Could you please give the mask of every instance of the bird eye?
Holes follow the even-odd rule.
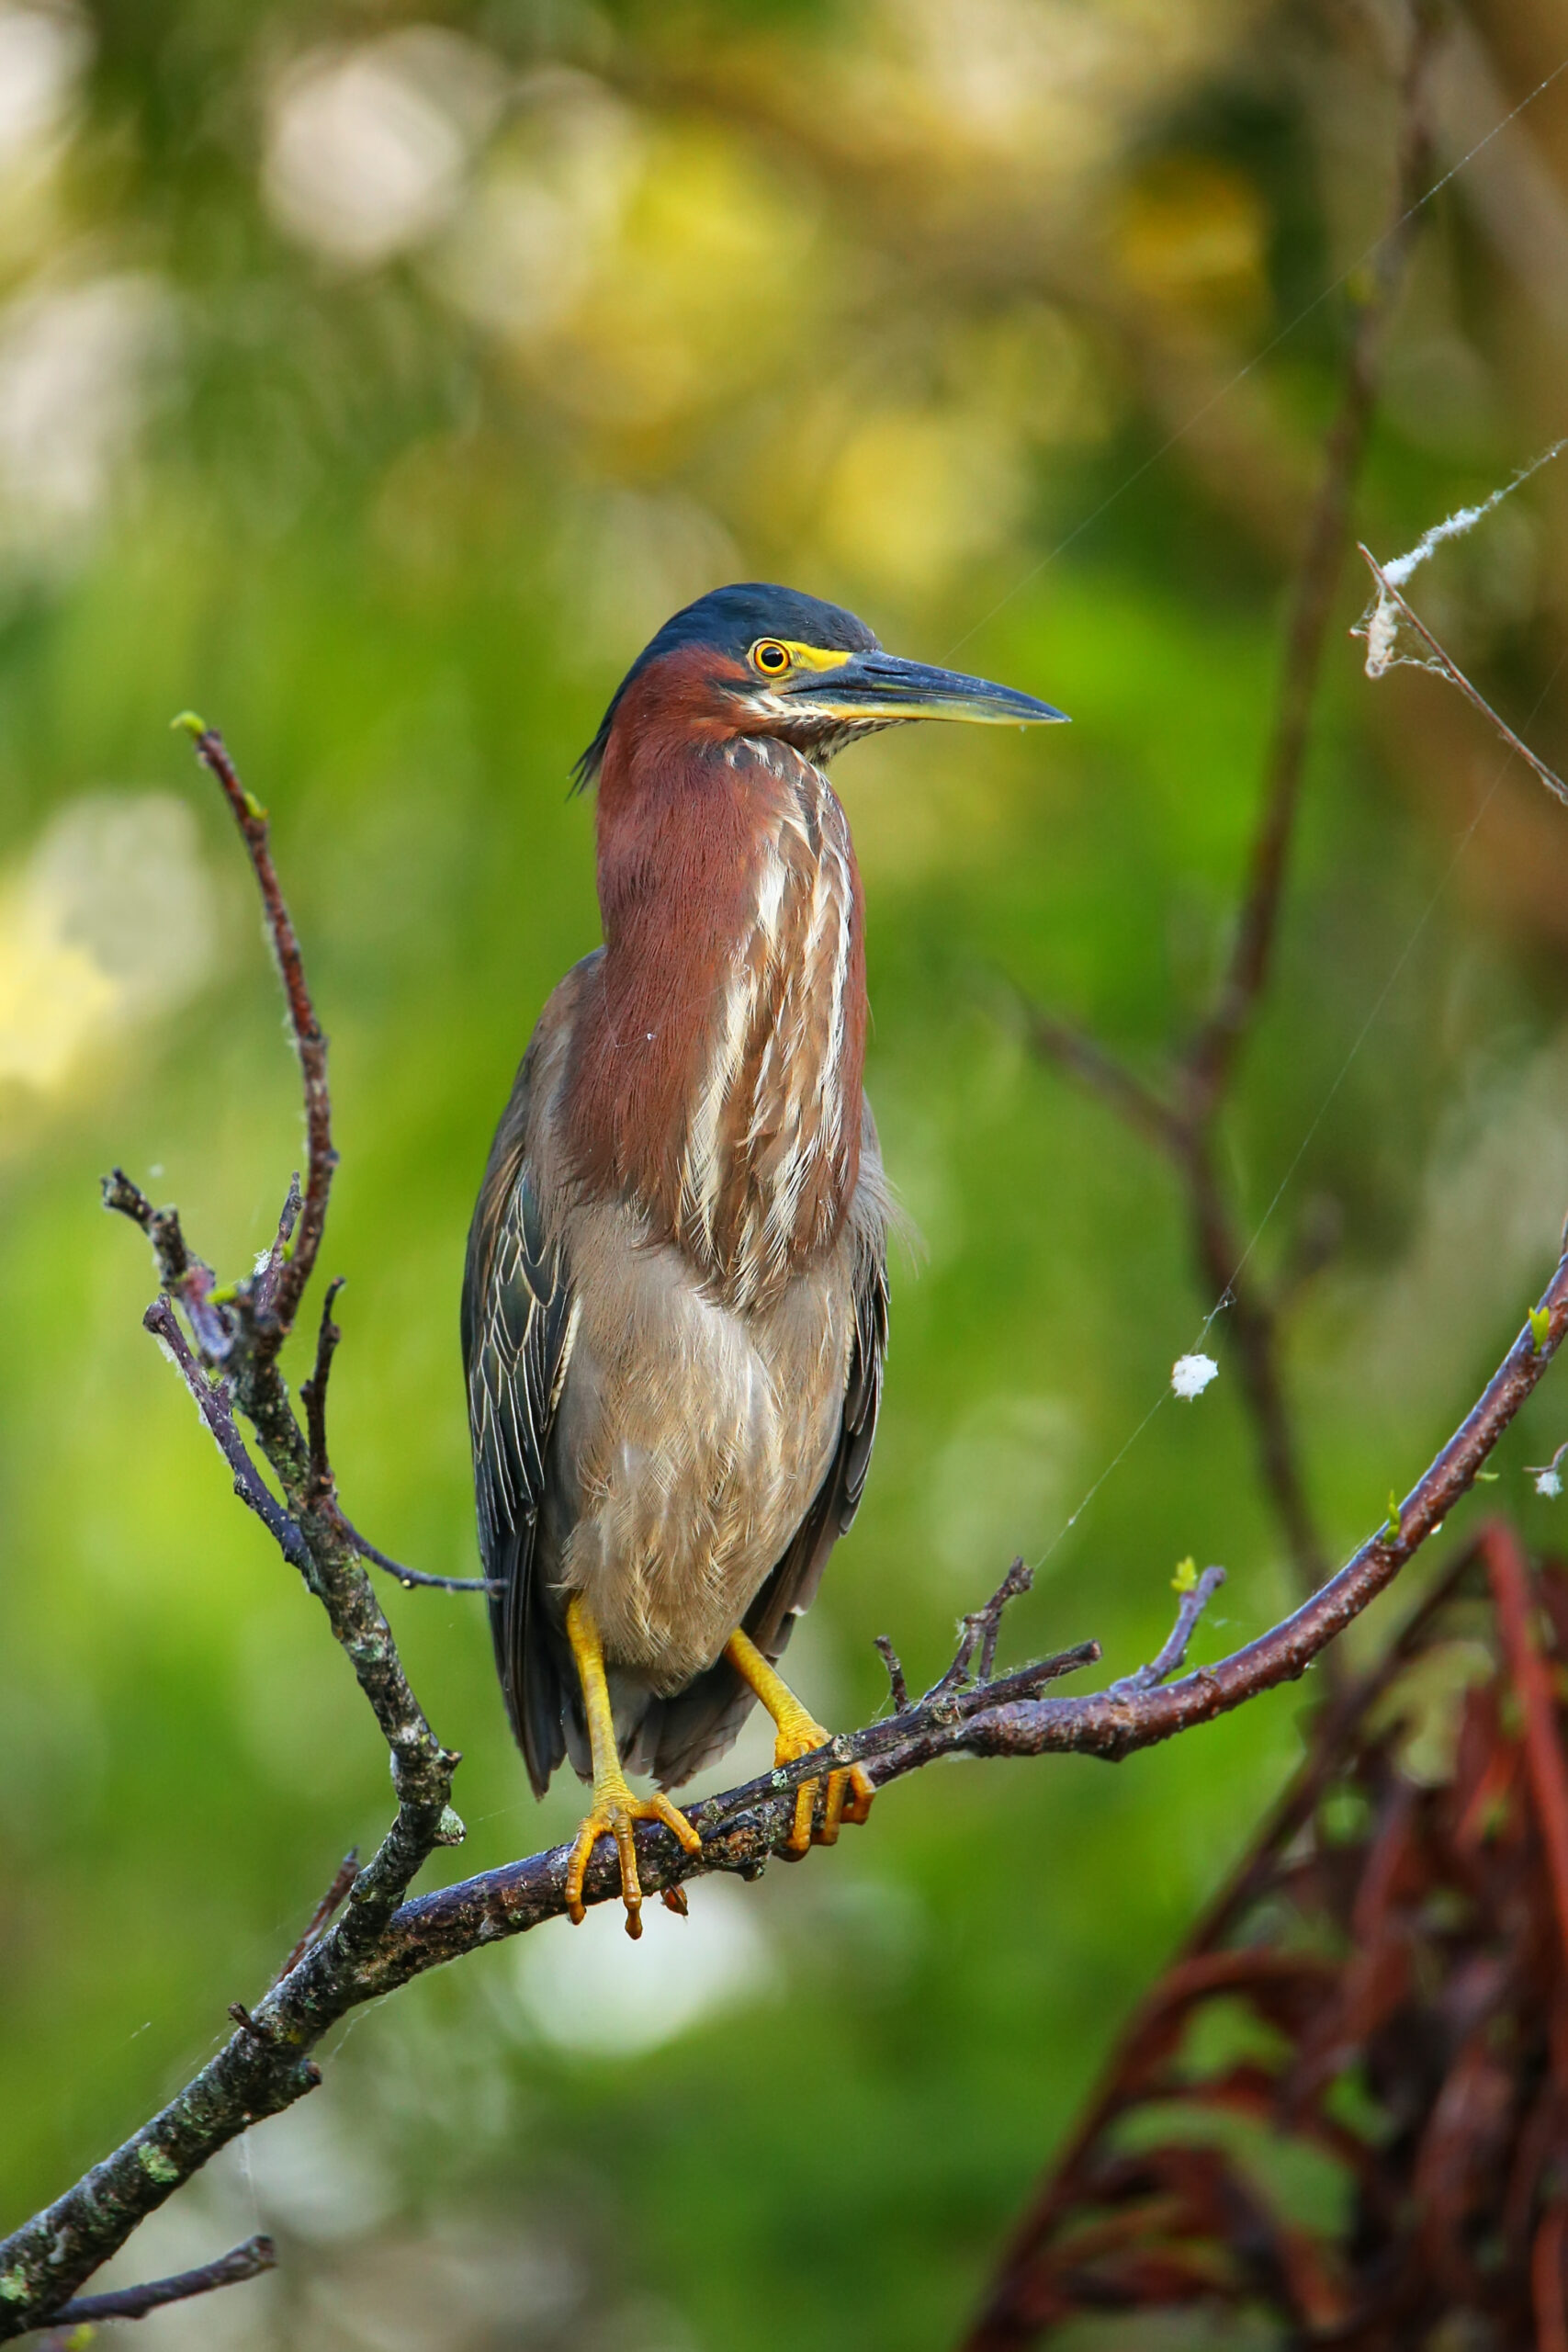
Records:
[[[759,671],[769,676],[779,676],[791,666],[791,657],[786,648],[779,641],[763,639],[751,648],[751,660]]]

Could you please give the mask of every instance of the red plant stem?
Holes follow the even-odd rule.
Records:
[[[1538,2227],[1531,2256],[1531,2292],[1537,2333],[1537,2352],[1568,2352],[1568,2320],[1563,2293],[1563,2254],[1565,2232],[1568,2228],[1568,2207],[1560,2201],[1551,2208]]]
[[[1507,1665],[1523,1710],[1526,1758],[1537,1816],[1546,1853],[1564,1962],[1568,1964],[1568,1773],[1559,1738],[1549,1668],[1530,1632],[1534,1598],[1523,1549],[1512,1529],[1498,1521],[1485,1529],[1481,1546],[1490,1576]]]

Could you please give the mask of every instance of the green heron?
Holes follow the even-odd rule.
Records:
[[[776,1765],[813,1753],[828,1737],[775,1668],[862,1497],[874,1432],[887,1329],[887,1192],[862,1078],[867,1019],[863,894],[847,819],[823,768],[853,738],[916,718],[1028,725],[1064,715],[1023,693],[891,657],[848,611],[776,586],[748,582],[709,594],[670,619],[630,668],[576,772],[582,787],[597,777],[597,882],[605,943],[566,975],[543,1010],[497,1131],[470,1233],[461,1315],[479,1527],[498,1672],[532,1785],[541,1796],[564,1756],[593,1792],[568,1870],[568,1911],[581,1921],[583,1873],[601,1834],[616,1840],[628,1933],[640,1932],[634,1824],[651,1818],[697,1851],[697,1833],[666,1793],[728,1748],[759,1699],[776,1725]],[[857,1765],[800,1788],[789,1844],[797,1852],[867,1815],[874,1786]],[[657,1792],[634,1794],[626,1770],[651,1772]]]

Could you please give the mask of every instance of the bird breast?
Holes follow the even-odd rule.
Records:
[[[710,1294],[675,1247],[654,1243],[625,1204],[578,1206],[569,1216],[571,1256],[593,1276],[582,1282],[544,1512],[541,1552],[552,1584],[587,1595],[611,1662],[636,1669],[658,1693],[677,1691],[712,1663],[795,1532],[827,1474],[839,1436],[854,1323],[852,1273],[863,1238],[851,1223],[824,1261],[795,1280],[773,1306],[739,1312]]]

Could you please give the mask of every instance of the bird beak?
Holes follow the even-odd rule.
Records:
[[[994,725],[1024,725],[1067,721],[1063,711],[1026,694],[965,674],[920,664],[876,650],[854,655],[836,666],[811,671],[782,689],[792,706],[811,716],[846,724],[885,723],[919,719],[946,719]]]

